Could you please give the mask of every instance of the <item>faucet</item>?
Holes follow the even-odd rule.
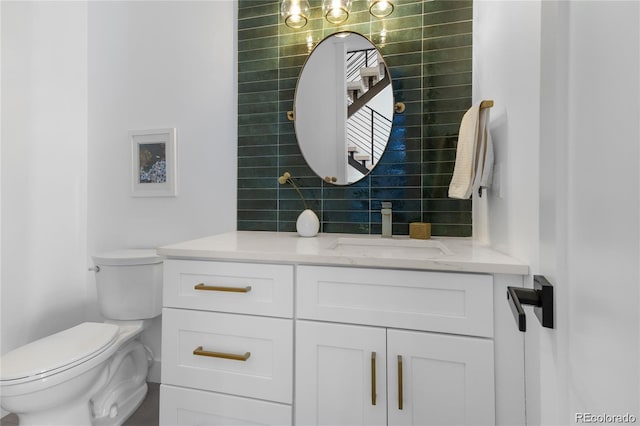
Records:
[[[392,237],[392,202],[381,202],[382,227],[381,236],[384,237]]]

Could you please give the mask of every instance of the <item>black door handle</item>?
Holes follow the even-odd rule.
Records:
[[[535,313],[543,327],[554,328],[554,314],[553,287],[544,276],[538,275],[534,275],[534,289],[507,286],[507,296],[511,309],[520,331],[526,332],[526,316],[522,305],[533,305]]]

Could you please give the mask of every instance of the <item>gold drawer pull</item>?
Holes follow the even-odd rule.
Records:
[[[398,408],[399,410],[403,410],[403,368],[402,356],[398,355],[397,359],[398,365],[397,370],[398,368]]]
[[[376,352],[372,352],[371,357],[371,375],[372,379],[371,386],[371,399],[372,405],[376,406]]]
[[[241,287],[237,287],[215,286],[209,286],[202,283],[200,283],[194,286],[195,291],[196,290],[216,291],[227,292],[248,293],[252,288],[251,286]]]
[[[242,361],[247,361],[251,355],[251,353],[247,352],[243,355],[223,353],[217,352],[207,351],[203,350],[203,346],[200,346],[193,350],[193,354],[199,356],[203,356],[233,360]]]

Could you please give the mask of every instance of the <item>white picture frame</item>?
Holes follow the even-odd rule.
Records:
[[[131,144],[131,197],[172,197],[177,195],[177,172],[176,149],[176,128],[167,129],[141,130],[129,130],[129,137]]]

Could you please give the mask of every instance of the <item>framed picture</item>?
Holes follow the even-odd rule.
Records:
[[[177,196],[176,128],[168,129],[129,131],[132,150],[132,197],[154,197]]]

